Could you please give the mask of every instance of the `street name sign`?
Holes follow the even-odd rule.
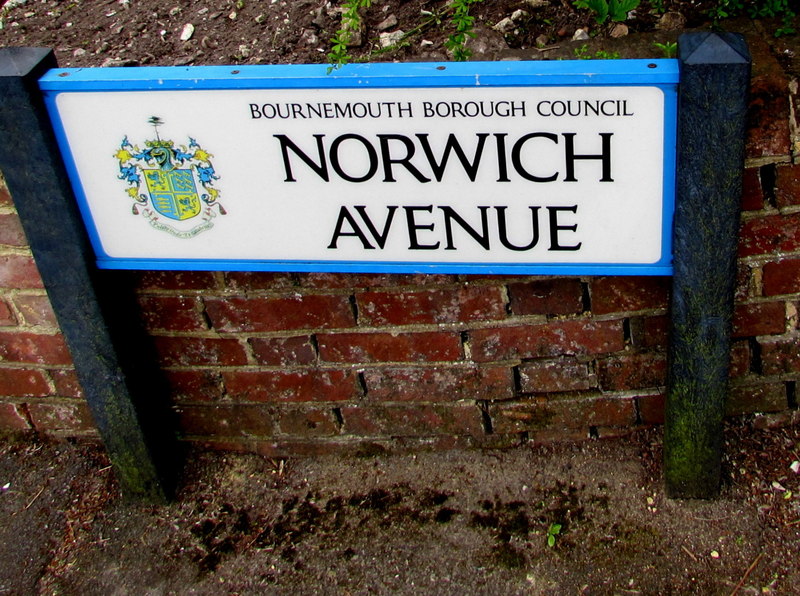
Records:
[[[668,275],[672,273],[672,217],[674,208],[678,65],[675,59],[349,65],[329,73],[326,65],[53,69],[39,80],[77,200],[100,268],[298,271]]]

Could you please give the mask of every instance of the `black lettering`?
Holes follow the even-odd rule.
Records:
[[[288,151],[290,149],[319,176],[327,182],[329,179],[326,160],[324,154],[324,147],[323,142],[324,134],[317,134],[313,135],[317,143],[317,147],[319,163],[314,162],[312,158],[307,155],[290,139],[285,134],[272,135],[279,140],[286,176],[285,182],[295,182],[293,175],[289,158]]]
[[[451,151],[455,153],[468,176],[471,181],[475,181],[480,164],[483,150],[488,133],[477,133],[478,141],[474,156],[471,162],[467,158],[456,137],[453,133],[449,134],[441,159],[437,162],[429,142],[427,133],[418,133],[416,135],[421,144],[437,182],[441,182],[443,176],[445,172]]]
[[[498,217],[498,227],[499,239],[503,246],[511,250],[518,251],[524,251],[532,249],[537,245],[539,238],[539,219],[538,214],[540,207],[528,206],[531,211],[532,229],[532,240],[525,246],[519,246],[512,244],[508,238],[506,215],[507,206],[496,206]]]
[[[415,212],[420,211],[426,211],[432,214],[433,205],[427,206],[408,206],[404,207],[406,214],[409,236],[409,250],[434,250],[438,248],[440,244],[438,241],[432,245],[423,245],[419,243],[417,236],[417,230],[422,229],[433,230],[435,224],[418,224],[415,220]]]
[[[558,172],[548,176],[537,176],[530,173],[525,169],[521,162],[521,152],[524,144],[531,139],[538,138],[545,138],[557,144],[558,140],[557,135],[551,133],[537,132],[527,134],[520,138],[514,145],[512,149],[512,163],[518,174],[528,180],[535,182],[549,182],[557,180]]]
[[[559,244],[558,232],[564,230],[576,232],[577,228],[577,224],[567,226],[558,224],[558,213],[567,211],[577,213],[577,205],[569,207],[547,207],[549,214],[549,221],[551,245],[548,250],[553,251],[575,251],[580,249],[582,243],[578,241],[578,245],[566,246]]]
[[[378,166],[378,158],[377,153],[368,140],[361,136],[356,134],[345,134],[338,137],[331,143],[330,152],[330,161],[333,168],[340,177],[350,182],[364,182],[373,177],[377,170]],[[367,172],[361,176],[352,176],[343,170],[339,157],[339,147],[345,140],[356,140],[362,144],[368,153],[369,165]]]
[[[574,171],[576,160],[599,160],[602,164],[602,175],[599,182],[613,182],[611,175],[611,138],[614,133],[599,133],[602,140],[602,153],[598,154],[575,154],[574,143],[574,138],[577,133],[561,133],[565,140],[566,173],[564,181],[569,182],[573,182],[577,181]]]
[[[367,228],[380,248],[384,248],[397,206],[387,206],[388,212],[382,233],[379,233],[366,212],[366,206],[355,206],[356,211],[360,214]]]
[[[452,208],[448,206],[438,206],[444,212],[444,218],[447,242],[446,250],[455,250],[453,239],[451,220],[455,220],[461,227],[465,231],[486,250],[490,250],[490,244],[487,211],[489,207],[481,206],[478,207],[481,214],[481,221],[482,233],[478,232],[473,228]]]
[[[370,244],[367,238],[361,230],[353,217],[348,210],[346,206],[342,206],[337,221],[331,242],[327,248],[332,249],[338,248],[337,243],[339,238],[345,236],[356,237],[360,239],[363,245],[364,249],[374,249],[375,247]],[[344,232],[343,229],[345,222],[350,226],[352,232]]]
[[[384,182],[395,182],[392,171],[392,164],[398,164],[403,166],[419,181],[423,183],[430,182],[430,179],[423,175],[410,161],[415,152],[415,145],[409,138],[403,135],[391,134],[379,134],[378,137],[380,141],[381,154],[383,162],[384,176]],[[396,158],[392,158],[389,148],[389,142],[393,140],[400,141],[405,147],[406,153],[404,157]]]

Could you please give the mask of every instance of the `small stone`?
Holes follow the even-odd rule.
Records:
[[[529,6],[530,8],[535,9],[545,7],[550,5],[549,0],[525,0],[525,4]]]
[[[684,28],[687,19],[680,13],[676,12],[667,12],[660,17],[655,26],[656,29],[667,31],[671,31]]]
[[[77,48],[79,49],[74,50],[73,55],[75,57],[80,57],[85,56],[87,52],[86,50],[82,48]]]
[[[319,39],[314,29],[308,28],[310,29],[304,29],[300,39],[300,43],[309,46],[315,46],[319,43]]]
[[[123,60],[116,58],[108,58],[100,65],[103,67],[119,67],[123,65]]]
[[[568,36],[569,32],[567,28],[565,27],[561,27],[557,32],[558,36],[563,38]]]
[[[397,45],[403,38],[404,32],[400,30],[399,31],[379,33],[379,43],[382,48],[386,48]]]
[[[256,16],[254,20],[257,24],[261,24],[265,22],[267,20],[267,16],[263,13],[262,13],[257,16]]]
[[[169,16],[173,17],[176,16],[182,12],[182,9],[178,6],[174,6],[169,12]]]
[[[542,47],[546,46],[549,42],[549,36],[545,34],[540,34],[540,35],[536,37],[535,42],[537,47]]]
[[[790,466],[791,471],[795,473],[796,474],[800,473],[800,461],[794,460]]]
[[[377,25],[377,31],[386,31],[397,26],[398,22],[397,18],[393,13]]]
[[[529,16],[529,14],[526,10],[518,9],[513,12],[511,16],[512,21],[517,22],[521,21]]]
[[[185,42],[190,40],[194,34],[195,28],[193,24],[187,23],[183,28],[180,36],[180,40]]]
[[[572,39],[574,41],[585,41],[590,39],[589,35],[586,30],[578,28],[574,33]]]
[[[429,40],[424,39],[420,42],[420,46],[423,47],[429,47],[434,45],[434,42]]]
[[[238,49],[239,51],[239,56],[241,56],[241,58],[248,58],[251,54],[252,52],[250,47],[246,44],[241,44]]]
[[[493,30],[503,33],[507,33],[514,29],[515,25],[514,21],[510,17],[506,17],[493,26]]]
[[[629,34],[629,30],[628,26],[623,23],[618,23],[614,25],[609,34],[613,38],[619,38],[627,36]]]
[[[238,18],[238,14],[235,10],[228,15],[228,19],[231,20],[235,20]]]

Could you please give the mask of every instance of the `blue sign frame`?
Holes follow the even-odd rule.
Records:
[[[663,60],[594,60],[568,61],[366,64],[350,64],[329,73],[327,65],[245,65],[239,66],[54,69],[47,72],[39,81],[68,173],[96,254],[98,267],[113,269],[334,272],[597,275],[672,275],[672,225],[675,199],[677,106],[677,92],[679,81],[679,61]],[[633,87],[637,86],[658,87],[664,93],[664,128],[662,202],[662,244],[660,261],[649,264],[563,263],[518,263],[338,261],[118,258],[104,254],[56,103],[58,94],[113,91],[147,91],[259,89],[463,88],[464,87],[573,87],[580,86]]]

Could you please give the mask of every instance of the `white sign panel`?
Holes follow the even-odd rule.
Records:
[[[668,273],[671,202],[670,144],[675,145],[667,114],[674,101],[662,85],[522,85],[416,86],[398,76],[397,86],[218,88],[111,89],[49,92],[48,99],[101,267],[327,270],[448,271],[592,272],[607,266],[609,271]]]

